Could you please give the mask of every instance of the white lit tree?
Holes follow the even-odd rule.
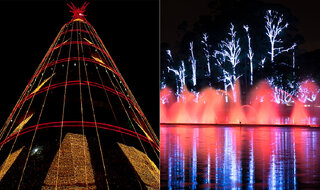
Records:
[[[266,62],[266,57],[264,57],[259,64],[261,67],[262,68],[264,68],[265,60]]]
[[[190,54],[189,61],[191,62],[192,66],[192,78],[193,85],[194,89],[197,83],[196,68],[196,60],[194,56],[193,47],[193,42],[190,42],[189,46],[190,44],[189,48],[191,55]]]
[[[297,96],[299,101],[303,103],[309,102],[309,103],[313,102],[317,99],[318,93],[319,95],[320,89],[315,85],[315,81],[309,79],[299,84],[298,90],[298,94]]]
[[[284,16],[278,12],[273,10],[268,10],[266,13],[265,17],[264,17],[266,21],[265,27],[267,31],[266,34],[268,36],[271,47],[269,52],[271,61],[273,63],[275,57],[284,52],[287,52],[294,49],[296,45],[296,43],[294,43],[291,47],[287,48],[286,48],[280,45],[283,43],[283,42],[279,35],[284,29],[288,27],[288,23],[284,21]]]
[[[204,47],[203,46],[204,54],[206,59],[207,67],[207,73],[204,75],[208,76],[211,76],[210,58],[210,55],[208,41],[208,37],[207,33],[204,33],[202,37],[201,43],[202,43]]]
[[[170,71],[172,72],[176,75],[177,79],[176,77],[177,92],[176,93],[177,97],[177,101],[179,101],[180,96],[184,89],[185,83],[185,76],[186,78],[185,71],[185,66],[184,61],[181,61],[181,65],[178,70],[168,67],[167,68],[169,73]]]
[[[166,81],[166,76],[165,69],[162,69],[161,71],[161,75],[160,88],[162,89],[166,87],[167,86]],[[174,61],[172,57],[171,50],[167,49],[166,51],[165,49],[166,55],[166,62],[169,64],[167,65],[171,65],[175,62]]]
[[[218,44],[219,50],[215,50],[212,57],[216,58],[217,64],[222,70],[223,71],[223,75],[219,79],[224,82],[224,88],[226,92],[228,90],[226,89],[230,86],[232,90],[233,94],[233,98],[236,103],[237,99],[237,95],[235,89],[235,84],[238,79],[239,79],[240,75],[236,73],[236,68],[237,66],[240,62],[239,56],[241,52],[241,47],[240,49],[239,41],[240,39],[236,37],[236,31],[234,30],[234,26],[231,22],[230,32],[227,34],[231,37],[224,39],[219,45]],[[231,70],[230,72],[228,68],[231,66]],[[226,96],[226,100],[227,102],[227,98]]]
[[[253,58],[254,54],[251,47],[251,38],[249,32],[249,27],[248,25],[244,25],[243,27],[245,30],[247,35],[248,41],[248,52],[247,57],[249,58],[250,64],[250,85],[253,85]]]
[[[295,81],[291,81],[287,80],[283,81],[284,76],[275,76],[273,77],[269,77],[267,80],[269,84],[273,89],[273,101],[278,104],[285,104],[292,103],[294,100],[294,98],[297,94],[297,86],[295,83]],[[286,86],[281,83],[285,83],[287,84]]]

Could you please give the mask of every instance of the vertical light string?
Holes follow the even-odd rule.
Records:
[[[123,103],[119,95],[119,94],[116,95],[118,95],[119,100],[127,116],[129,121],[133,128],[136,133],[138,133],[137,132],[133,123],[131,120],[130,116],[126,110],[127,109]],[[119,88],[114,84],[112,79],[109,74],[107,70],[106,71],[106,72],[112,85],[115,88],[113,89],[119,89],[120,87],[120,91],[124,94],[125,94],[125,92],[121,87],[121,85],[118,80],[115,80],[117,83],[119,87]],[[105,60],[109,60],[109,61],[111,60],[107,59],[103,53],[98,52],[99,58],[100,59]],[[144,153],[148,155],[146,151],[144,146],[139,138],[138,138],[142,148],[143,148]],[[137,117],[134,110],[133,106],[130,106],[130,110],[131,109],[133,114]],[[97,42],[101,40],[93,39],[91,37],[91,40],[94,40],[95,43],[99,44],[99,42]],[[156,150],[152,147],[153,151],[155,152],[157,157],[159,158],[159,157]],[[93,33],[94,29],[91,27],[90,27],[89,32],[91,28],[91,33],[95,34]],[[98,39],[98,35],[96,32],[95,35]],[[113,68],[117,71],[119,70],[115,67]],[[131,93],[128,87],[127,88],[129,93]],[[122,77],[120,73],[120,78]],[[125,83],[123,84],[126,86],[127,86]],[[104,49],[106,48],[103,45]],[[116,90],[117,93],[118,93],[118,91]]]
[[[48,88],[48,90],[46,92],[43,103],[42,104],[41,108],[37,122],[36,128],[35,128],[34,132],[29,149],[27,155],[26,159],[22,172],[18,186],[18,188],[19,190],[23,179],[23,178],[26,167],[29,160],[30,153],[33,146],[33,143],[37,133],[38,125],[40,121],[42,114],[47,98],[53,78],[52,76],[49,81]],[[39,79],[39,84],[42,79],[44,72],[45,74],[46,68],[43,72],[43,73],[40,80]],[[56,65],[54,65],[53,71],[52,73],[54,74],[56,69]],[[57,60],[60,54],[61,50],[61,49],[60,49],[57,55]],[[53,53],[52,51],[50,54],[51,55],[49,59],[47,60],[50,60]],[[35,97],[34,95],[32,98],[32,102]],[[25,115],[26,118],[26,116],[28,112],[28,110]],[[28,109],[29,110],[31,103]],[[20,128],[19,132],[21,130]],[[65,36],[64,34],[64,36],[63,39]]]
[[[58,154],[57,165],[56,181],[55,186],[56,190],[58,187],[59,169],[60,163],[60,158],[62,142],[63,130],[64,121],[65,111],[66,97],[67,85],[69,69],[70,59],[68,59],[67,64],[66,74],[65,83],[64,91],[63,104],[62,115],[60,131],[59,142]],[[70,42],[69,48],[68,57],[70,57],[72,44]],[[72,27],[71,27],[73,30],[73,22],[71,22]],[[72,32],[71,35],[70,39],[72,40]],[[63,46],[59,47],[62,48],[62,47]]]
[[[17,132],[19,133],[17,134],[13,143],[9,152],[9,156],[11,154],[13,150],[18,137],[21,129]],[[24,114],[24,119],[22,120],[25,120],[31,106],[34,98],[34,95],[31,100],[28,108],[25,115]],[[38,87],[41,83],[43,76],[43,74],[40,78],[38,85]],[[12,124],[12,125],[6,137],[7,138],[9,136],[11,129],[12,128],[14,124]],[[21,107],[15,119],[16,120],[19,114],[22,109],[22,104]],[[56,44],[57,43],[56,39],[53,44]],[[30,91],[32,88],[33,87],[30,87]],[[59,31],[61,32],[63,28]],[[50,59],[52,54],[51,54],[49,59]],[[1,149],[3,145],[2,145],[0,149],[1,151]],[[54,45],[51,46],[51,47],[52,48]],[[14,123],[16,122],[12,122]]]
[[[79,87],[80,98],[81,114],[81,118],[82,134],[83,152],[83,153],[85,157],[85,162],[84,166],[85,168],[85,172],[86,186],[88,188],[87,174],[86,169],[86,159],[85,142],[84,124],[83,107],[82,90],[82,84],[81,86],[82,81],[81,74],[80,54],[80,52],[79,43],[77,43],[77,47],[78,61],[78,66],[79,82],[80,80]],[[77,32],[77,42],[80,42],[79,41],[79,34],[81,40],[81,32]],[[81,29],[80,26],[79,22],[76,23],[78,29]]]
[[[136,133],[137,134],[138,134],[132,121],[131,120],[130,116],[127,112],[126,108],[123,103],[118,93],[117,86],[113,83],[113,79],[110,76],[107,69],[106,68],[106,72],[113,87],[116,90],[117,94],[118,97],[123,109],[125,112],[131,125]],[[139,137],[138,139],[140,144],[142,148],[144,153],[147,155],[148,155],[143,144],[140,139]],[[114,80],[117,82],[120,89],[123,94],[125,94],[125,93],[121,87],[121,86],[118,81],[119,80]],[[151,147],[157,157],[158,159],[159,157],[156,150],[155,150],[152,145]],[[91,37],[91,34],[90,36],[90,40],[95,43],[97,43],[97,40]],[[101,83],[104,85],[99,72],[98,69],[96,69],[98,73]],[[130,106],[133,114],[136,116],[135,114],[135,110],[134,110],[133,106]],[[97,51],[97,52],[99,56],[100,61],[101,59],[101,55],[99,51]],[[103,59],[102,60],[106,60],[106,58],[102,52]],[[138,181],[141,189],[142,189],[142,186],[139,180]],[[135,174],[138,180],[139,177],[136,172]],[[90,31],[86,26],[85,24],[85,26],[87,31]],[[131,104],[128,101],[129,105]],[[98,36],[97,34],[94,36]],[[123,141],[125,141],[124,139],[123,137]],[[116,67],[115,70],[117,71]],[[88,88],[90,89],[89,85]],[[125,82],[124,85],[126,85]],[[91,28],[93,27],[88,27]],[[87,75],[87,70],[86,73]],[[89,81],[88,78],[87,80]],[[148,139],[150,142],[149,138]],[[129,89],[128,87],[127,89]],[[120,79],[121,81],[121,78]]]
[[[32,78],[34,79],[32,80],[31,79],[30,81],[21,95],[14,108],[7,120],[1,131],[1,134],[0,139],[2,139],[3,135],[4,135],[7,128],[10,124],[10,123],[12,119],[12,123],[10,128],[7,132],[5,139],[9,136],[12,129],[25,103],[24,101],[20,106],[20,108],[13,121],[12,118],[13,116],[16,111],[15,109],[27,95],[30,90],[31,92],[31,90],[35,84],[35,82],[32,85],[32,81],[37,81],[35,80],[39,77],[35,75],[42,67],[42,66],[47,64],[46,60],[50,60],[52,55],[52,52],[50,52],[50,48],[51,49],[55,46],[56,46],[58,37],[60,36],[64,28],[65,27],[62,27],[59,32],[54,41],[50,47],[47,53],[38,67]],[[38,87],[41,83],[42,79],[43,75],[42,75],[38,83]],[[1,150],[3,145],[1,145],[0,150]],[[36,78],[33,77],[36,76]],[[43,74],[45,71],[44,69],[44,71]]]
[[[87,169],[88,162],[85,143],[86,145],[85,127],[86,123],[84,111],[88,112],[86,105],[86,99],[82,99],[85,94],[83,87],[87,83],[88,91],[97,138],[107,187],[109,190],[109,183],[107,177],[107,169],[104,157],[101,139],[98,127],[100,121],[96,118],[95,108],[96,105],[92,96],[91,86],[96,86],[90,83],[89,77],[94,76],[90,73],[90,66],[95,66],[101,85],[105,87],[102,72],[100,74],[100,64],[94,63],[85,57],[84,45],[89,45],[83,41],[83,36],[87,36],[95,44],[90,44],[90,48],[94,48],[100,60],[113,69],[109,69],[104,67],[113,89],[108,87],[103,89],[116,124],[120,121],[121,117],[117,119],[117,110],[113,108],[119,105],[114,105],[110,97],[114,94],[120,103],[123,112],[121,114],[126,115],[129,123],[132,127],[137,138],[143,152],[148,155],[145,146],[141,140],[139,135],[143,135],[150,144],[150,146],[159,160],[159,141],[157,137],[123,78],[106,49],[100,38],[93,27],[85,20],[77,19],[73,19],[62,27],[31,79],[19,98],[14,108],[4,126],[0,131],[0,140],[5,136],[4,141],[8,138],[14,138],[9,154],[10,155],[19,142],[22,137],[18,140],[19,135],[24,126],[20,127],[18,121],[23,118],[21,123],[28,120],[30,115],[29,111],[38,101],[34,101],[35,97],[46,90],[42,104],[39,104],[40,110],[30,144],[23,166],[17,190],[25,186],[23,182],[27,176],[24,172],[30,169],[28,163],[33,161],[33,159],[29,159],[33,148],[36,144],[38,140],[38,129],[41,117],[44,112],[44,108],[48,109],[46,105],[47,99],[51,100],[48,95],[56,86],[52,83],[56,70],[58,62],[67,62],[63,98],[61,121],[59,140],[57,159],[57,166],[55,182],[55,189],[59,189],[59,172],[63,172],[63,158],[61,162],[63,134],[64,127],[68,127],[68,113],[66,116],[67,92],[67,86],[72,82],[72,68],[69,72],[70,66],[70,61],[75,60],[71,55],[71,50],[75,51],[73,44],[77,45],[77,52],[78,56],[76,60],[78,65],[79,83],[79,95],[81,114],[82,140],[84,159],[84,171],[86,188],[89,189]],[[59,58],[62,48],[69,39],[70,39],[68,57],[66,61]],[[52,74],[49,78],[45,79],[45,75],[49,67],[51,67]],[[74,28],[74,24],[76,29],[76,42],[72,41]],[[76,182],[76,168],[73,163],[73,177]],[[122,140],[126,145],[126,140],[123,133],[119,133]],[[69,31],[71,34],[71,38],[64,41]],[[82,37],[82,25],[86,32]],[[57,56],[55,62],[51,60],[55,55]],[[5,141],[0,147],[0,151],[6,143]],[[137,180],[142,190],[141,180]],[[136,172],[135,172],[136,178],[141,179]],[[87,62],[90,62],[90,64],[87,71]],[[109,93],[108,88],[112,92],[109,98]],[[58,44],[59,40],[62,39],[62,43]],[[67,29],[71,25],[71,30]],[[85,76],[81,76],[81,71]],[[87,81],[82,81],[85,77]],[[10,133],[15,133],[12,137]],[[40,90],[44,90],[38,93],[36,93]],[[41,87],[46,84],[45,88]],[[24,129],[21,134],[25,133]],[[14,132],[19,129],[17,133]],[[62,169],[60,170],[60,164]],[[68,92],[70,93],[69,87]]]
[[[114,70],[116,70],[122,79],[124,79],[123,78],[120,72],[116,66],[115,65],[112,59],[104,45],[98,35],[94,28],[89,25],[91,30],[91,33],[96,34],[94,35],[98,38],[95,41],[108,55],[107,58],[103,53],[98,55],[103,56],[104,60],[108,60],[112,63],[111,65],[113,66]],[[143,114],[141,116],[146,125],[148,131],[152,136],[153,142],[154,140],[156,144],[159,145],[159,141],[156,135],[152,129],[152,128]],[[123,84],[127,90],[128,95],[130,95],[130,97],[133,101],[137,107],[137,109],[141,111],[141,109],[138,104],[124,80],[121,80]],[[122,93],[125,94],[124,91],[119,83],[119,82],[120,81],[116,80],[117,83],[120,88]]]
[[[90,86],[89,83],[88,75],[86,67],[86,63],[84,58],[84,54],[83,45],[81,42],[81,47],[83,62],[84,69],[86,74],[87,84],[91,105],[93,116],[94,121],[95,125],[95,128],[97,136],[99,148],[102,161],[104,172],[107,188],[108,190],[109,188],[109,184],[107,179],[107,175],[105,163],[103,154],[101,144],[100,136],[98,132],[97,124],[96,119],[95,112],[94,108],[93,103],[91,92]],[[82,41],[81,32],[80,34],[80,38]],[[79,67],[80,69],[80,65],[79,63]],[[81,26],[80,29],[81,31]],[[80,71],[79,74],[80,76]]]

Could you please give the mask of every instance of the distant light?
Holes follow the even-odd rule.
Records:
[[[36,147],[32,150],[31,155],[39,154],[41,150],[41,148],[40,147]]]

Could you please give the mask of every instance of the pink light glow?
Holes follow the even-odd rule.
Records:
[[[294,108],[291,115],[292,121],[291,119],[292,124],[310,124],[309,114],[307,112],[304,106],[304,104],[298,101],[297,100],[294,106]]]
[[[265,80],[256,85],[247,97],[247,101],[248,105],[243,105],[239,100],[241,100],[239,87],[236,88],[238,96],[239,97],[237,102],[232,101],[232,93],[229,92],[225,93],[222,91],[211,88],[207,88],[201,91],[198,97],[193,93],[186,89],[180,94],[179,101],[176,101],[176,98],[174,94],[170,89],[166,88],[160,91],[160,123],[188,123],[211,124],[316,124],[311,122],[310,121],[310,115],[304,104],[294,97],[294,104],[286,105],[277,104],[273,101],[274,97],[273,89]],[[226,93],[231,101],[225,104],[224,97]],[[313,84],[311,85],[310,89],[319,89]]]

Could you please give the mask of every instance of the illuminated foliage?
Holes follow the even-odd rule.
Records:
[[[237,66],[240,62],[239,58],[241,51],[240,44],[239,46],[239,41],[240,39],[236,37],[236,31],[234,31],[234,26],[231,22],[230,32],[228,33],[230,37],[222,41],[219,45],[219,50],[215,50],[213,55],[216,59],[218,65],[219,65],[223,72],[223,76],[220,77],[220,80],[224,82],[224,90],[227,91],[227,88],[230,86],[232,90],[233,94],[233,98],[235,102],[237,101],[237,97],[235,89],[235,85],[236,81],[240,78],[240,75],[236,73],[236,68]],[[226,101],[228,101],[227,96],[226,97]],[[231,72],[229,68],[230,68],[231,65]]]
[[[253,58],[254,54],[251,47],[251,38],[249,32],[249,27],[248,25],[244,25],[243,27],[245,30],[247,34],[248,42],[248,52],[247,57],[249,58],[250,62],[250,85],[253,85]]]
[[[280,37],[280,35],[283,30],[288,27],[288,22],[284,23],[284,15],[279,13],[279,12],[272,10],[268,10],[266,13],[265,17],[266,23],[265,27],[267,32],[266,33],[269,39],[271,47],[269,52],[271,61],[273,63],[275,57],[284,52],[287,52],[294,49],[296,45],[296,43],[294,43],[291,47],[287,48],[282,47],[284,46],[280,46],[283,42],[283,41]]]
[[[242,94],[247,94],[262,80],[267,81],[273,90],[273,102],[284,104],[294,102],[297,98],[303,101],[311,101],[317,92],[313,95],[300,88],[302,79],[306,78],[303,72],[299,71],[303,64],[296,57],[299,52],[298,45],[300,43],[299,36],[295,33],[294,22],[295,21],[290,12],[286,11],[286,9],[273,6],[268,6],[255,10],[250,10],[252,13],[243,13],[245,16],[240,15],[226,11],[219,16],[214,20],[202,17],[196,22],[192,31],[187,31],[179,43],[175,51],[161,52],[165,54],[161,62],[161,73],[168,73],[161,77],[161,88],[174,86],[177,97],[181,94],[184,84],[189,91],[194,93],[199,92],[209,86],[210,87],[227,92],[231,90],[232,98],[235,102],[244,101],[237,93],[236,83],[239,84]],[[225,102],[229,101],[230,95],[225,94]],[[259,17],[253,19],[252,15],[259,15]],[[242,30],[236,28],[241,23]],[[225,15],[231,14],[229,18],[223,17]],[[231,22],[230,26],[226,28],[226,24]],[[172,53],[175,57],[175,60],[172,59]],[[182,67],[183,62],[188,63]],[[243,18],[238,20],[238,16]],[[170,77],[175,80],[169,80]]]

